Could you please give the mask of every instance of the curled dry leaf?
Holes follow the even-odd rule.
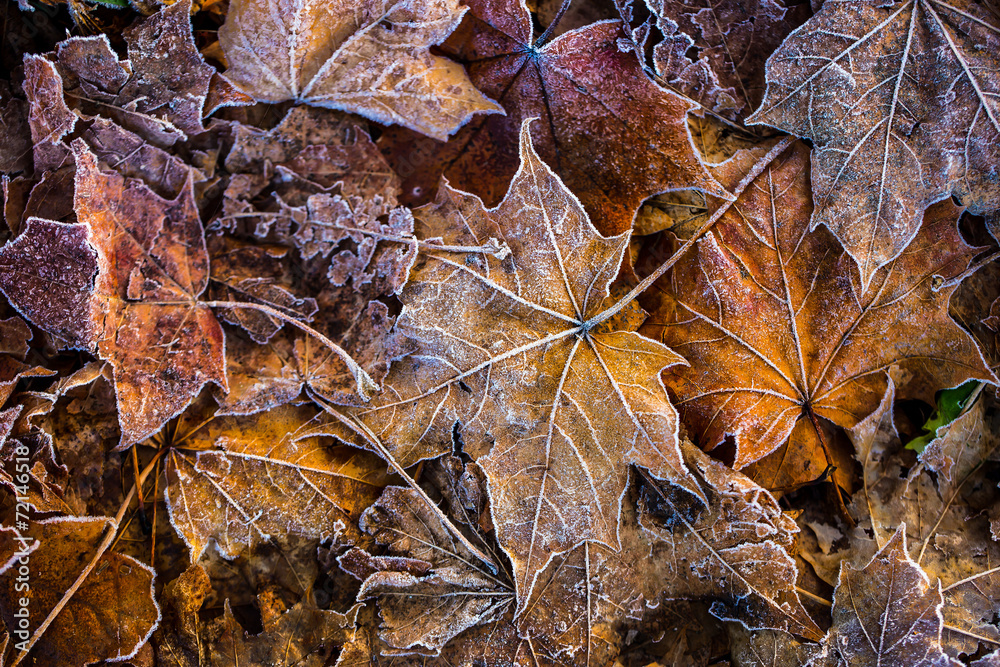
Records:
[[[645,198],[663,191],[694,188],[724,197],[728,195],[706,172],[691,141],[686,118],[691,102],[652,83],[633,54],[620,52],[617,41],[622,35],[619,21],[603,21],[565,34],[543,46],[536,40],[528,7],[521,0],[471,0],[469,19],[442,48],[468,67],[473,83],[504,106],[506,114],[476,118],[444,147],[401,131],[390,131],[381,142],[395,170],[403,177],[406,200],[424,202],[443,174],[453,187],[476,194],[492,207],[502,199],[520,162],[516,147],[523,120],[534,117],[545,119],[532,127],[532,138],[540,156],[581,200],[596,227],[605,234],[619,234],[630,229],[637,209]]]
[[[386,544],[394,557],[385,563],[373,558],[361,559],[354,550],[340,559],[342,568],[353,559],[361,561],[372,559],[372,571],[364,580],[357,599],[377,598],[382,620],[381,639],[396,650],[421,650],[436,655],[453,638],[471,627],[496,621],[513,608],[515,600],[513,586],[501,575],[495,575],[480,563],[478,557],[465,548],[427,507],[425,501],[412,489],[389,487],[361,519],[361,528],[382,544]]]
[[[966,0],[909,0],[897,3],[853,0],[828,3],[808,22],[793,33],[767,61],[767,96],[748,123],[764,123],[815,141],[812,172],[812,191],[816,201],[811,227],[824,223],[839,239],[860,268],[862,292],[867,292],[878,269],[898,257],[917,234],[927,206],[954,193],[975,213],[987,213],[1000,208],[998,179],[1000,120],[998,61],[1000,24],[996,16],[982,5]]]
[[[458,254],[430,249],[421,254],[401,297],[404,307],[396,326],[412,342],[414,353],[393,363],[383,395],[352,414],[373,432],[404,467],[452,451],[452,437],[458,423],[466,452],[478,461],[487,477],[500,544],[513,561],[519,604],[526,603],[538,573],[552,557],[590,539],[617,549],[619,516],[631,464],[643,466],[655,476],[700,492],[684,466],[677,444],[677,420],[658,375],[663,368],[681,360],[669,349],[630,330],[595,330],[590,320],[601,313],[628,242],[628,233],[607,239],[595,231],[581,205],[533,151],[527,120],[521,131],[521,167],[501,205],[487,210],[479,199],[443,186],[436,203],[415,212],[422,237],[441,237],[447,245],[480,246],[489,238],[500,238],[512,251],[502,260],[489,253]]]
[[[357,606],[346,614],[317,608],[311,592],[290,609],[285,609],[279,599],[265,592],[257,597],[264,631],[254,636],[246,633],[233,615],[230,605],[226,602],[222,622],[223,632],[210,649],[211,665],[221,667],[324,667],[333,653],[333,648],[346,642],[353,629],[358,610]]]
[[[697,251],[684,255],[645,307],[653,314],[641,330],[657,337],[686,358],[691,366],[668,369],[665,378],[694,440],[708,450],[721,444],[728,433],[735,437],[737,469],[759,460],[785,443],[798,421],[815,415],[850,428],[876,408],[886,389],[886,368],[900,363],[930,377],[936,387],[954,387],[970,378],[995,381],[973,340],[948,316],[948,302],[955,285],[939,288],[934,275],[948,280],[964,273],[976,252],[961,239],[956,224],[960,210],[948,201],[929,209],[922,231],[902,255],[878,272],[869,290],[863,296],[855,267],[834,238],[824,228],[809,232],[808,150],[798,143],[769,165],[697,245]],[[930,386],[919,397],[933,401]]]
[[[738,621],[749,629],[773,629],[792,633],[814,641],[821,637],[821,631],[803,607],[795,587],[799,573],[789,552],[798,529],[794,520],[783,512],[772,495],[743,475],[710,458],[685,440],[683,447],[686,460],[702,479],[709,504],[704,511],[685,492],[657,483],[651,487],[639,524],[655,536],[651,558],[658,563],[648,584],[654,597],[661,588],[665,598],[715,598],[711,612],[722,619]]]
[[[245,173],[252,182],[236,177],[228,190],[220,225],[231,228],[240,218],[256,222],[255,234],[296,246],[304,259],[334,254],[327,275],[336,286],[350,284],[356,289],[371,286],[378,295],[397,292],[405,281],[416,254],[412,217],[408,210],[398,206],[399,180],[369,137],[354,122],[318,109],[292,108],[277,127],[266,132],[242,126],[237,129],[234,147],[225,161],[230,170]],[[260,211],[247,200],[258,197],[270,183],[273,187],[273,202]]]
[[[356,531],[355,524],[362,511],[376,499],[385,481],[384,464],[371,454],[343,446],[332,446],[318,436],[325,434],[313,408],[285,406],[259,416],[217,418],[190,436],[190,451],[175,449],[168,455],[166,498],[172,523],[188,545],[192,562],[198,561],[212,539],[224,557],[233,559],[255,543],[294,534],[324,539],[334,536],[348,540]]]
[[[961,664],[948,658],[943,652],[940,641],[942,625],[941,608],[943,603],[940,586],[932,585],[926,574],[908,555],[906,541],[906,526],[902,523],[890,539],[865,567],[859,569],[847,563],[842,567],[833,604],[833,625],[826,639],[830,650],[838,655],[848,666],[887,665],[911,665],[915,667],[956,667]]]
[[[143,563],[122,554],[106,552],[48,629],[36,643],[32,653],[38,664],[78,667],[104,660],[120,661],[134,656],[160,622],[160,610],[154,599],[154,571]],[[28,636],[15,635],[17,642],[27,641],[92,559],[105,531],[115,523],[109,517],[57,517],[33,522],[23,534],[27,545],[37,545],[28,557],[29,563],[21,573],[19,559],[8,553],[0,554],[0,573],[4,577],[0,588],[0,611],[7,628],[26,628]],[[18,602],[26,593],[16,588],[19,577],[28,580],[30,587],[29,619],[26,627],[19,624],[16,613],[24,607]],[[20,550],[22,543],[10,543]]]
[[[782,42],[789,33],[809,16],[809,3],[799,2],[779,3],[774,0],[734,1],[707,3],[696,0],[646,0],[646,4],[664,38],[652,48],[655,70],[670,86],[699,103],[704,109],[738,121],[758,107],[764,95],[764,65],[767,58]],[[638,46],[645,46],[644,34],[650,29],[645,24],[631,31]],[[689,56],[693,50],[697,55],[693,61]]]
[[[499,111],[499,107],[477,91],[460,65],[431,53],[429,48],[441,42],[457,27],[465,11],[456,0],[342,0],[333,3],[316,0],[236,0],[231,3],[225,24],[219,29],[219,40],[229,65],[226,75],[233,84],[259,101],[278,102],[289,100],[357,113],[385,124],[400,124],[442,141],[476,114]]]

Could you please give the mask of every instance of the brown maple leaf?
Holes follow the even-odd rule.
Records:
[[[333,447],[317,437],[326,434],[314,408],[285,406],[256,416],[216,418],[187,438],[181,446],[171,451],[167,460],[167,502],[172,523],[188,545],[192,562],[196,562],[213,539],[224,558],[234,559],[256,543],[295,534],[324,539],[334,536],[343,539],[356,535],[355,524],[362,511],[376,499],[385,481],[384,467],[374,455],[345,446]]]
[[[120,661],[134,656],[160,622],[160,610],[154,598],[154,570],[129,556],[108,552],[101,555],[96,565],[33,647],[32,654],[39,664],[82,666],[105,660]],[[0,571],[4,576],[0,591],[0,611],[7,628],[26,630],[26,636],[16,635],[19,641],[27,642],[86,567],[105,531],[116,523],[110,517],[79,517],[67,516],[28,522],[31,526],[23,533],[24,541],[6,542],[0,558]],[[20,556],[26,551],[28,555],[25,577],[30,587],[30,614],[26,625],[21,625],[15,614],[25,607],[18,602],[26,594],[16,589]],[[0,531],[5,534],[14,533],[13,529],[3,527]],[[8,551],[10,546],[17,546],[17,551]]]
[[[932,389],[956,386],[971,377],[995,382],[972,338],[948,316],[948,300],[956,285],[939,287],[934,275],[949,279],[963,274],[976,252],[962,241],[955,224],[961,209],[946,201],[929,210],[922,231],[903,254],[878,272],[864,296],[853,263],[826,229],[809,230],[808,150],[799,143],[766,166],[718,221],[710,234],[697,242],[697,251],[685,255],[646,305],[652,314],[643,329],[686,357],[691,366],[670,368],[664,376],[694,440],[711,450],[732,434],[736,445],[735,464],[738,470],[783,446],[799,420],[820,417],[850,428],[874,410],[884,394],[887,368],[900,362],[931,380],[910,393],[933,403]]]
[[[522,165],[501,205],[487,210],[479,199],[443,186],[435,203],[415,213],[422,238],[440,237],[449,246],[479,247],[489,238],[499,238],[511,252],[502,259],[485,252],[454,253],[427,246],[400,297],[405,305],[396,327],[412,341],[413,353],[393,363],[383,395],[369,406],[351,411],[404,467],[451,451],[456,424],[467,451],[486,473],[500,544],[513,560],[519,603],[526,603],[538,574],[551,557],[589,540],[617,548],[620,510],[631,464],[643,466],[655,476],[701,493],[685,467],[677,445],[677,420],[658,376],[662,369],[680,359],[664,346],[608,321],[595,328],[607,308],[608,287],[621,265],[629,234],[606,238],[596,232],[578,201],[534,152],[526,120],[520,138]]]
[[[1000,120],[999,34],[997,17],[980,4],[966,0],[909,0],[897,3],[853,0],[826,4],[808,23],[797,29],[767,61],[767,93],[759,110],[746,122],[767,124],[815,141],[811,187],[816,201],[811,226],[825,224],[839,239],[860,267],[862,291],[867,291],[878,269],[899,255],[916,236],[928,205],[955,194],[976,214],[1000,209],[998,178]]]
[[[833,606],[833,625],[826,640],[831,651],[836,653],[849,667],[876,664],[909,665],[916,667],[956,667],[962,663],[949,659],[942,650],[940,639],[942,625],[941,610],[943,602],[940,586],[933,586],[925,573],[908,555],[906,543],[906,526],[902,523],[890,539],[865,567],[859,569],[847,564],[841,569]]]
[[[241,90],[260,101],[277,102],[288,100],[357,113],[382,123],[403,125],[442,141],[476,114],[499,111],[499,107],[476,90],[459,64],[430,53],[430,47],[443,41],[458,25],[465,11],[456,0],[344,0],[334,3],[311,0],[235,0],[230,6],[226,22],[219,30],[219,40],[229,65],[225,75]]]
[[[516,0],[472,0],[468,20],[442,48],[466,66],[475,85],[503,105],[507,115],[478,117],[443,147],[402,131],[390,130],[380,142],[396,172],[404,179],[404,201],[423,203],[435,189],[442,173],[453,187],[476,194],[492,207],[502,199],[518,166],[517,139],[523,120],[536,116],[544,120],[534,125],[531,133],[539,154],[583,203],[593,223],[604,234],[618,234],[630,229],[639,204],[652,194],[691,187],[725,197],[729,196],[706,172],[692,144],[686,117],[693,103],[650,82],[633,54],[620,52],[617,42],[622,35],[619,22],[602,22],[569,32],[543,46],[549,32],[536,39],[527,7]]]

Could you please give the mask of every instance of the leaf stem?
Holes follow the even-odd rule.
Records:
[[[365,402],[369,401],[372,395],[381,391],[381,389],[360,365],[342,348],[317,330],[304,323],[269,306],[248,302],[213,301],[199,302],[206,306],[216,308],[227,308],[255,310],[266,314],[279,320],[294,326],[314,337],[338,355],[348,367],[354,377],[359,395]]]
[[[555,30],[573,1],[571,0],[563,0],[562,4],[553,19],[532,46],[536,49],[541,47],[552,34]]]
[[[750,170],[732,191],[733,199],[724,202],[674,254],[660,265],[655,271],[644,279],[614,305],[589,320],[582,326],[587,330],[613,317],[647,289],[668,271],[707,230],[711,227],[734,205],[740,194],[763,172],[765,168],[781,154],[797,139],[793,136],[785,136],[774,145]]]
[[[483,253],[495,256],[499,260],[506,258],[511,252],[509,246],[492,236],[483,246],[467,246],[438,244],[418,239],[416,236],[406,237],[397,236],[366,229],[354,227],[336,226],[335,228],[348,233],[357,233],[367,235],[377,239],[404,244],[415,244],[418,249],[427,251],[432,250],[459,253]],[[274,217],[280,217],[285,214],[274,212],[256,212],[235,214],[220,217],[215,220],[233,220],[243,218]],[[312,219],[312,224],[322,224]]]
[[[458,529],[437,505],[405,470],[371,430],[364,423],[341,414],[336,408],[318,396],[310,392],[314,401],[328,413],[353,432],[362,437],[400,476],[421,498],[428,507],[459,541],[464,546],[487,566],[494,575],[498,573],[498,567],[491,558],[470,542],[466,536]]]

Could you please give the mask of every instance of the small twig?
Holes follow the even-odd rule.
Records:
[[[563,1],[555,16],[544,31],[534,43],[533,48],[540,48],[556,29],[571,4],[572,0],[563,0]]]
[[[718,221],[735,203],[739,196],[763,171],[767,166],[790,146],[797,138],[790,136],[786,136],[776,143],[768,153],[760,159],[732,191],[733,199],[725,201],[672,256],[665,261],[651,274],[644,279],[614,305],[600,313],[584,324],[585,328],[589,329],[613,317],[647,289],[668,271],[706,231]]]
[[[949,287],[957,285],[984,266],[1000,258],[1000,250],[987,256],[976,262],[959,275],[948,280],[933,288],[935,292],[947,287]]]
[[[338,355],[347,366],[354,377],[359,395],[365,402],[369,401],[373,394],[378,393],[381,389],[360,365],[343,349],[320,332],[306,324],[276,309],[266,305],[246,302],[214,301],[200,302],[204,306],[216,308],[226,308],[255,310],[266,314],[296,327],[320,341]]]
[[[795,587],[795,591],[817,603],[827,607],[832,607],[832,602],[797,585]]]
[[[492,236],[483,246],[469,246],[438,244],[418,239],[414,236],[402,237],[362,228],[326,225],[314,220],[310,220],[314,224],[339,229],[345,232],[363,234],[381,240],[403,244],[414,245],[419,249],[427,251],[432,250],[459,253],[480,253],[492,255],[501,261],[511,253],[509,246]],[[278,217],[289,217],[281,212],[255,212],[233,214],[216,218],[216,220],[234,220],[243,218]]]
[[[311,393],[313,400],[328,413],[352,431],[363,438],[407,483],[418,494],[428,507],[459,541],[464,546],[489,568],[492,574],[498,574],[498,568],[491,558],[470,542],[466,536],[458,529],[437,505],[405,470],[371,430],[363,423],[358,420],[349,418],[341,413],[333,406],[318,396]]]

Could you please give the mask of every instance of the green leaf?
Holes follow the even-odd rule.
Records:
[[[922,427],[925,433],[915,438],[906,444],[906,448],[922,453],[926,447],[937,437],[938,430],[950,424],[962,414],[977,394],[977,389],[983,384],[973,379],[957,387],[937,392],[937,407],[935,411]]]

